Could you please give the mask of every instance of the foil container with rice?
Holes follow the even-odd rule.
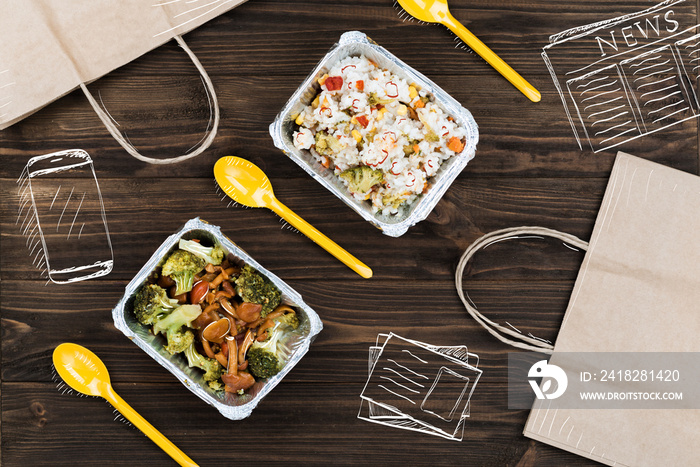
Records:
[[[170,372],[192,392],[204,401],[216,408],[224,417],[234,420],[242,419],[248,417],[260,402],[305,355],[315,337],[322,330],[322,323],[316,312],[307,305],[299,294],[283,281],[263,267],[222,233],[219,227],[211,225],[198,218],[189,221],[177,232],[166,239],[126,287],[124,295],[114,309],[112,313],[115,326],[144,351]],[[134,304],[138,290],[148,283],[149,278],[153,273],[178,246],[181,239],[188,240],[196,239],[206,243],[220,245],[228,257],[240,266],[249,265],[281,291],[281,302],[295,309],[300,325],[294,332],[290,341],[286,343],[290,350],[289,358],[278,373],[266,379],[257,380],[254,385],[241,394],[212,389],[203,378],[203,372],[198,368],[190,367],[186,358],[181,354],[172,355],[166,349],[166,342],[162,335],[153,334],[150,328],[140,323],[134,315]]]
[[[475,155],[478,138],[478,127],[469,111],[429,79],[399,59],[359,31],[351,31],[342,35],[340,39],[321,60],[288,101],[269,128],[274,144],[310,175],[366,220],[373,224],[388,236],[398,237],[407,232],[409,228],[427,217],[456,178]],[[388,71],[410,83],[414,83],[432,97],[466,134],[463,148],[456,155],[445,160],[430,180],[429,189],[410,203],[403,203],[395,214],[385,214],[372,209],[370,202],[356,199],[332,169],[324,166],[309,150],[298,149],[293,140],[293,136],[298,127],[295,120],[304,109],[312,103],[321,89],[319,82],[335,64],[346,58],[364,56],[379,67]]]

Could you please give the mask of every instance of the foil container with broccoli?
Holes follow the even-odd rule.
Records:
[[[290,98],[269,128],[275,145],[310,175],[365,219],[389,236],[396,237],[403,235],[409,228],[427,217],[456,178],[475,155],[478,138],[478,127],[469,111],[429,79],[403,62],[359,31],[349,31],[343,35]]]
[[[264,268],[221,233],[220,229],[197,218],[187,222],[182,229],[168,238],[126,287],[125,294],[113,310],[113,319],[116,327],[176,377],[191,391],[226,417],[235,420],[248,417],[264,396],[270,392],[303,356],[322,327],[321,319],[292,288]]]

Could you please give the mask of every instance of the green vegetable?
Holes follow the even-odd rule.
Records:
[[[298,328],[299,321],[295,313],[288,313],[279,317],[274,320],[275,326],[268,330],[268,339],[263,342],[255,341],[248,350],[247,355],[250,373],[259,378],[268,378],[278,373],[282,368],[291,354],[291,350],[285,344],[286,339],[290,331]]]
[[[280,329],[275,329],[268,340],[262,343],[256,341],[252,344],[247,353],[248,364],[250,373],[257,378],[269,378],[275,375],[281,371],[285,358],[285,354],[278,345],[279,338],[284,332]]]
[[[146,325],[152,325],[158,319],[168,314],[174,310],[179,301],[169,298],[165,290],[156,284],[148,284],[143,287],[137,292],[134,303],[134,315],[141,324]]]
[[[405,201],[406,197],[402,194],[396,194],[394,195],[386,195],[382,197],[382,204],[385,206],[391,206],[395,209],[399,207]]]
[[[394,99],[389,98],[383,99],[378,97],[376,93],[370,91],[368,99],[368,104],[372,107],[376,106],[378,104],[386,105],[394,101]]]
[[[202,369],[205,373],[203,376],[204,381],[207,381],[212,389],[217,389],[220,384],[218,381],[225,370],[216,359],[212,359],[204,356],[197,352],[193,343],[185,349],[184,352],[190,367],[194,367]]]
[[[297,329],[300,323],[296,313],[287,313],[275,319],[276,326],[280,326],[282,329],[289,328],[293,329]]]
[[[379,170],[373,169],[367,166],[359,166],[350,168],[340,173],[339,176],[347,182],[349,190],[354,194],[366,195],[375,186],[382,183],[384,180],[382,172]]]
[[[440,140],[439,136],[432,131],[430,131],[426,134],[425,139],[426,141],[431,142],[439,142]]]
[[[274,352],[266,350],[260,346],[256,347],[251,347],[248,351],[248,357],[249,371],[257,378],[269,378],[277,374],[281,369],[280,361]]]
[[[318,153],[323,155],[330,156],[343,150],[346,147],[334,136],[330,135],[324,131],[318,131],[315,135],[315,148]]]
[[[218,244],[213,247],[206,247],[195,241],[180,239],[179,244],[179,248],[194,254],[202,259],[207,263],[210,263],[214,265],[220,265],[224,257],[224,251]]]
[[[168,257],[162,268],[162,276],[168,276],[176,282],[176,290],[174,295],[178,295],[191,291],[194,280],[194,275],[202,270],[206,264],[205,260],[194,254],[188,251],[178,249]]]
[[[182,352],[190,346],[194,341],[194,334],[189,327],[190,323],[200,315],[203,309],[198,305],[181,305],[165,317],[157,320],[153,326],[153,334],[164,333],[168,342],[165,349],[172,354]]]
[[[278,288],[249,265],[245,265],[239,276],[235,281],[237,294],[241,297],[244,302],[254,303],[262,305],[261,317],[264,318],[281,303],[281,293]]]

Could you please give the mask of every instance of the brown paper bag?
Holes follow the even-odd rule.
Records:
[[[700,339],[700,177],[619,152],[589,243],[567,234],[540,227],[518,227],[490,233],[475,241],[464,253],[458,264],[455,279],[458,293],[468,312],[495,337],[513,347],[551,355],[548,364],[570,369],[578,363],[609,357],[627,356],[631,362],[652,368],[652,362],[662,360],[673,352],[683,356],[682,383],[691,393],[676,405],[665,409],[618,403],[581,408],[585,403],[562,405],[555,397],[535,400],[524,430],[526,436],[608,465],[627,466],[698,465],[700,454],[697,444],[700,433],[700,410],[697,405]],[[554,345],[489,320],[466,299],[462,286],[462,275],[468,260],[480,249],[504,239],[531,235],[557,238],[586,252],[561,328]],[[611,387],[601,371],[583,386],[592,391]],[[650,386],[643,380],[626,385],[619,378],[611,385],[614,390],[644,390]],[[569,389],[563,388],[575,401],[580,382],[569,379]],[[613,361],[607,360],[598,370],[615,370]],[[525,374],[536,379],[537,374]]]
[[[618,154],[589,245],[576,282],[550,362],[556,365],[558,355],[587,352],[700,352],[700,184],[699,177],[622,153]],[[700,454],[697,444],[700,433],[700,409],[661,410],[645,409],[550,409],[549,400],[536,400],[523,433],[527,436],[609,465],[626,466],[697,465]]]
[[[21,0],[0,0],[0,45],[0,131],[81,86],[102,120],[116,139],[135,157],[155,163],[163,163],[163,160],[143,158],[123,138],[104,111],[98,106],[85,85],[174,38],[190,56],[201,73],[212,99],[215,112],[214,129],[197,150],[180,158],[194,157],[210,144],[215,134],[219,116],[212,84],[201,65],[180,36],[240,4],[246,0]],[[166,160],[171,163],[181,158]]]

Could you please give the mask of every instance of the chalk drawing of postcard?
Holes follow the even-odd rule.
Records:
[[[49,281],[60,284],[90,279],[108,274],[113,269],[113,252],[101,194],[91,158],[85,151],[76,149],[42,155],[30,159],[18,181],[19,208],[17,222],[26,239],[26,245],[33,260],[33,265],[46,274]]]
[[[693,5],[684,0],[668,0],[642,11],[571,29],[551,36],[549,44],[543,48],[543,57],[559,93],[576,139],[581,149],[587,142],[596,153],[654,132],[660,131],[699,115],[698,84],[700,65],[700,26],[696,22]]]
[[[370,348],[369,377],[361,395],[361,404],[358,418],[371,422],[402,429],[420,432],[458,441],[463,439],[464,420],[469,416],[470,398],[482,372],[477,368],[478,356],[468,352],[466,346],[438,347],[392,334],[379,334],[377,345]]]

